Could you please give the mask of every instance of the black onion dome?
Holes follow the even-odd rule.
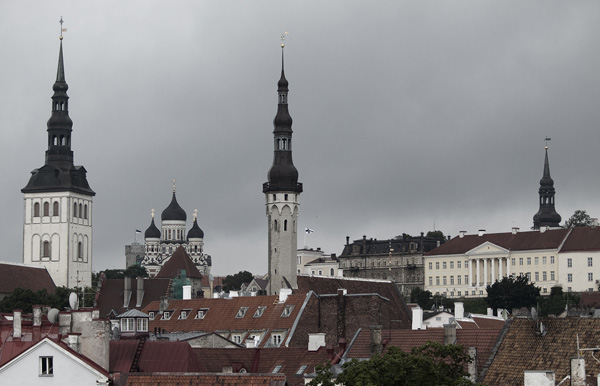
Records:
[[[197,223],[197,219],[194,219],[193,225],[187,235],[188,239],[197,238],[204,238],[204,234],[203,230],[199,227]]]
[[[177,202],[175,192],[173,192],[172,200],[168,207],[162,212],[161,217],[161,221],[169,220],[173,220],[186,221],[187,217],[186,212],[181,208]]]
[[[150,226],[146,230],[144,235],[146,239],[149,238],[160,238],[161,234],[160,230],[156,227],[154,220],[154,218],[152,218]]]

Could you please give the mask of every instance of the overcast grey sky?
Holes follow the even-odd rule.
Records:
[[[347,235],[356,240],[364,235],[380,239],[438,229],[455,237],[460,230],[502,232],[514,226],[529,230],[538,207],[538,188],[543,169],[544,137],[551,137],[549,153],[551,173],[556,187],[556,208],[565,221],[577,208],[599,217],[600,113],[600,3],[596,1],[333,1],[6,1],[0,3],[1,142],[3,182],[0,186],[3,218],[0,235],[5,261],[22,261],[23,189],[33,169],[43,165],[52,90],[58,58],[60,17],[65,19],[64,57],[73,125],[72,144],[76,164],[86,167],[90,184],[95,191],[93,256],[95,270],[124,267],[124,245],[133,242],[135,229],[147,229],[153,207],[159,215],[171,200],[171,179],[177,179],[177,199],[188,214],[188,229],[194,208],[199,210],[199,225],[205,232],[205,251],[213,257],[213,274],[224,275],[245,269],[260,275],[267,271],[267,227],[262,186],[272,162],[272,121],[276,112],[281,32],[289,31],[285,49],[290,111],[294,121],[294,161],[305,189],[300,198],[299,230],[309,227],[316,231],[306,238],[308,246],[340,254]],[[297,245],[305,244],[302,232]]]

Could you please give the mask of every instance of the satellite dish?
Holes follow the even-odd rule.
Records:
[[[69,303],[72,310],[77,310],[79,302],[78,301],[78,297],[76,293],[74,292],[72,292],[69,296]]]
[[[537,312],[535,308],[533,306],[531,309],[531,315],[533,320],[537,322],[538,318],[537,316]]]
[[[59,310],[55,308],[51,308],[53,309],[50,309],[47,315],[49,322],[53,324],[57,322],[58,318]]]

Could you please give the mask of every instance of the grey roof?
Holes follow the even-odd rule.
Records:
[[[149,315],[139,310],[135,309],[131,309],[117,316],[117,318],[138,318],[142,317],[149,318]]]

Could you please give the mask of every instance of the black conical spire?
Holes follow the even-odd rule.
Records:
[[[548,157],[548,148],[546,145],[545,150],[545,157],[543,175],[540,181],[539,196],[539,211],[533,216],[533,228],[538,229],[541,227],[560,227],[561,216],[555,211],[555,195],[554,182],[551,178]]]
[[[278,106],[277,113],[274,119],[274,155],[273,164],[268,173],[268,182],[263,185],[263,192],[280,191],[302,192],[302,184],[298,182],[298,172],[293,164],[292,157],[292,119],[289,113],[287,100],[288,98],[288,87],[289,83],[285,77],[284,64],[284,46],[282,43],[282,61],[281,76],[278,82]]]

